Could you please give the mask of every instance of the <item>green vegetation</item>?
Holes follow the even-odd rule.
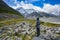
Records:
[[[59,33],[55,33],[58,34],[60,37],[60,31]]]
[[[17,24],[19,22],[21,22],[25,19],[22,18],[18,19],[20,18],[16,19],[12,19],[8,20],[0,21],[0,26],[12,25]]]
[[[1,21],[0,22],[4,22],[2,23],[0,23],[0,26],[5,25],[12,25],[13,23],[13,25],[24,21],[29,23],[32,24],[33,28],[36,24],[36,20],[29,19],[19,18],[21,19],[17,18],[18,19],[12,19],[9,21],[4,20],[7,22]],[[40,21],[41,25],[52,27],[60,27],[60,24],[56,24],[45,22]]]
[[[22,19],[21,18],[25,18],[17,11],[8,6],[4,1],[0,0],[0,14],[5,15],[5,16],[0,16],[0,28],[2,26],[11,24],[11,23],[16,22],[17,20],[20,20],[18,18]],[[15,17],[13,18],[12,15],[14,16],[15,15]],[[15,18],[16,16],[17,18]],[[6,16],[8,16],[6,17]],[[7,18],[8,17],[8,18]]]
[[[13,19],[14,18],[10,19],[9,20],[11,21],[4,20],[6,19],[2,20],[0,20],[0,22],[2,22],[2,21],[5,23],[1,23],[0,24],[1,27],[3,25],[1,24],[7,25],[19,22],[25,21],[31,23],[29,24],[33,24],[34,27],[36,22],[37,21],[28,19],[25,20],[21,14],[17,11],[9,7],[6,3],[1,0],[0,1],[0,15],[2,13],[6,13],[10,14],[19,15],[19,18]],[[42,22],[41,20],[41,25],[54,27],[60,27],[60,24],[55,24],[46,22]],[[7,21],[5,22],[4,21]]]
[[[32,27],[35,27],[36,23],[36,20],[28,19],[24,18],[19,12],[11,8],[1,0],[0,1],[0,14],[4,13],[7,14],[12,15],[10,14],[19,15],[17,16],[19,17],[15,18],[7,19],[9,18],[5,19],[4,17],[3,21],[1,18],[0,23],[0,30],[2,26],[8,26],[9,28],[9,25],[13,25],[23,22],[23,21],[26,22],[30,23]],[[7,34],[8,31],[5,31],[3,35],[0,36],[1,39],[2,37],[5,38],[6,36],[6,35],[12,38],[14,39],[12,40],[15,40],[14,36],[21,37],[22,37],[22,40],[33,40],[31,39],[35,36],[36,32],[31,33],[30,35],[28,34],[22,35],[18,33],[13,33],[15,34],[12,33],[8,35]],[[41,25],[52,27],[60,27],[60,24],[55,24],[46,22],[42,22],[41,20]],[[46,32],[45,30],[44,32]],[[60,34],[59,32],[58,34]],[[13,28],[13,30],[14,30],[14,29]],[[11,31],[12,31],[12,30],[11,29]]]
[[[22,16],[19,12],[9,7],[6,3],[1,0],[0,1],[0,13],[5,13],[16,14],[20,16]]]
[[[12,25],[23,22],[24,21],[29,23],[33,25],[31,26],[35,26],[36,21],[34,20],[27,19],[21,18],[19,19],[20,18],[14,19],[13,19],[6,21],[7,20],[1,21],[0,22],[1,27],[2,25],[6,26],[4,25]]]
[[[41,21],[41,25],[52,27],[60,27],[60,24],[57,24],[46,22]]]

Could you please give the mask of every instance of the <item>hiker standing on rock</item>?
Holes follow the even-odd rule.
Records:
[[[36,23],[36,28],[37,38],[40,34],[40,22],[39,18],[37,18]]]

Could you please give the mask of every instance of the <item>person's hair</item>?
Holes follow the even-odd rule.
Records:
[[[36,19],[39,20],[39,18]]]

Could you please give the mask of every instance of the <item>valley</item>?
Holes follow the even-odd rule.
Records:
[[[40,18],[41,21],[52,23],[56,24],[60,24],[60,17],[43,17],[45,18]]]
[[[32,9],[25,9],[21,7],[21,8],[14,9],[10,7],[2,0],[0,0],[0,40],[36,40],[36,18],[39,17],[40,19],[40,36],[38,38],[42,40],[60,40],[60,16],[58,16],[44,12],[41,12],[40,10],[40,12],[36,10],[33,10],[36,8]]]
[[[0,40],[35,40],[33,39],[36,35],[36,30],[34,22],[31,20],[24,20],[26,21],[22,20],[24,21],[19,21],[19,22],[7,25],[1,26],[0,29]],[[59,40],[60,38],[60,27],[51,27],[40,25],[40,30],[41,34],[40,34],[39,38],[46,40],[53,40],[51,39],[55,40]],[[34,24],[34,25],[33,26],[33,24]]]

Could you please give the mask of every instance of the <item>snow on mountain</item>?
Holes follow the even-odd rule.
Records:
[[[32,9],[25,9],[21,7],[16,9],[16,10],[20,12],[22,15],[26,17],[28,15],[33,12],[36,12],[36,10]]]
[[[30,14],[25,17],[30,18],[42,17],[58,17],[55,15],[44,12],[34,12]]]
[[[35,11],[38,12],[39,11],[44,12],[58,16],[60,16],[60,5],[58,4],[54,5],[48,4],[44,4],[43,8],[39,7],[29,3],[28,4],[23,2],[22,0],[21,2],[17,2],[15,3],[18,5],[14,6],[11,7],[17,10],[23,14],[25,14],[25,17],[28,13],[29,14]]]
[[[21,6],[20,8],[17,8],[16,10],[22,13],[25,13],[26,12],[25,9],[24,10]]]

